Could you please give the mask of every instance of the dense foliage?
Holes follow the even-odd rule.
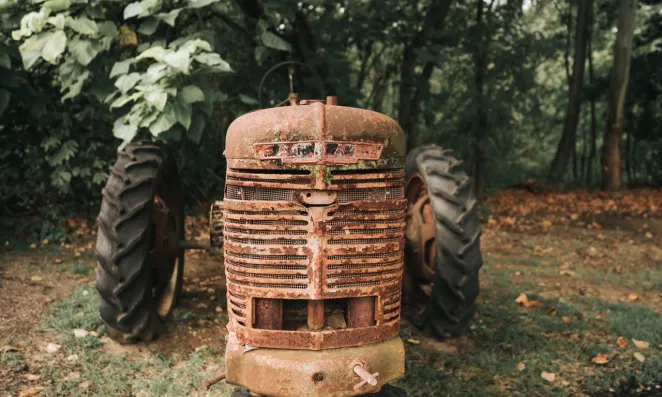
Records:
[[[302,97],[319,97],[322,93],[339,95],[340,103],[382,111],[396,118],[409,134],[408,143],[435,142],[455,149],[470,165],[481,186],[489,188],[512,184],[527,178],[546,178],[559,143],[566,112],[574,52],[576,1],[479,0],[469,1],[434,0],[400,1],[189,0],[0,0],[0,191],[3,212],[15,213],[58,201],[94,205],[117,147],[139,136],[177,142],[189,203],[212,200],[223,180],[222,149],[225,128],[235,117],[259,106],[257,97],[269,98],[264,105],[273,105],[288,97],[287,69],[279,70],[268,79],[262,94],[256,91],[263,74],[276,63],[291,59],[310,65],[316,73],[295,69],[295,87]],[[624,163],[628,182],[657,182],[661,179],[662,119],[661,100],[662,2],[647,0],[638,6],[631,76],[625,108]],[[581,89],[581,109],[570,165],[561,175],[567,184],[598,184],[601,148],[618,5],[611,1],[591,0],[589,71]]]

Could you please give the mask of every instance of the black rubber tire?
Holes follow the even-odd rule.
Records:
[[[426,145],[414,149],[407,157],[406,170],[408,178],[419,173],[427,186],[435,222],[436,260],[432,292],[422,316],[412,319],[415,325],[427,329],[438,338],[442,339],[461,335],[467,331],[475,312],[475,301],[479,293],[479,270],[483,263],[480,248],[480,237],[481,233],[477,203],[472,188],[471,180],[461,166],[462,162],[455,158],[452,151],[443,149],[435,145]],[[405,293],[407,293],[407,285],[413,282],[405,264]]]
[[[385,385],[380,392],[361,395],[360,397],[407,397],[407,393],[404,389],[398,388],[391,385]],[[231,395],[231,397],[253,397],[248,390],[244,388],[236,388]]]
[[[152,340],[164,331],[167,315],[162,317],[158,314],[153,293],[153,274],[149,258],[153,237],[153,227],[151,216],[155,195],[166,177],[172,179],[173,171],[176,179],[167,181],[163,188],[174,194],[178,187],[177,168],[172,156],[168,156],[158,145],[148,142],[136,142],[128,145],[118,153],[118,159],[110,169],[110,175],[102,194],[102,200],[98,223],[99,228],[96,249],[97,264],[96,269],[96,284],[100,297],[100,313],[110,337],[123,344]],[[179,266],[174,294],[175,304],[181,291],[184,264],[182,251],[179,257]],[[183,234],[183,217],[181,221],[181,238]]]

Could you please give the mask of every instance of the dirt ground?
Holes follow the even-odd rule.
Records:
[[[407,378],[398,384],[412,396],[463,395],[472,396],[591,396],[662,395],[662,218],[600,214],[581,224],[561,222],[518,222],[492,215],[498,221],[485,221],[482,243],[485,265],[482,271],[482,293],[472,331],[467,336],[443,342],[435,341],[404,321],[401,334],[407,348]],[[120,346],[106,337],[97,315],[94,285],[93,230],[66,244],[5,242],[0,255],[0,396],[158,396],[165,395],[228,396],[232,388],[223,384],[203,393],[199,382],[221,369],[227,323],[224,282],[219,255],[198,251],[187,253],[184,296],[170,323],[168,332],[149,345]],[[202,226],[196,226],[189,237],[206,239]],[[204,219],[191,219],[190,225],[202,225]],[[76,330],[85,330],[85,336],[74,335]]]

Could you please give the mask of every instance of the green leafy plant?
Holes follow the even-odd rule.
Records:
[[[194,142],[198,142],[216,101],[227,99],[222,93],[203,90],[205,77],[212,73],[232,71],[229,64],[212,48],[209,32],[202,31],[190,32],[176,25],[181,16],[211,5],[220,0],[197,0],[179,1],[145,0],[133,2],[72,0],[33,0],[32,4],[39,7],[21,17],[20,27],[12,32],[13,39],[22,42],[19,48],[25,69],[32,70],[43,62],[56,66],[55,81],[60,87],[63,101],[81,96],[86,91],[120,113],[114,124],[113,133],[126,144],[138,136],[142,129],[153,136],[178,140],[185,131]],[[56,168],[78,151],[75,140],[61,143],[58,152],[51,156],[49,163]],[[71,177],[70,173],[60,172],[56,178],[62,184],[68,183]],[[110,17],[120,12],[125,24],[120,26]],[[57,137],[43,143],[47,148],[53,146]],[[96,62],[102,53],[104,57],[103,62]],[[177,34],[169,35],[175,29]],[[3,95],[0,91],[0,105]]]

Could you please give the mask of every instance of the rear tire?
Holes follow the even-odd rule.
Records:
[[[434,145],[426,145],[415,149],[407,156],[407,197],[410,202],[408,213],[406,261],[403,286],[408,306],[415,306],[412,321],[418,327],[427,329],[440,339],[465,333],[475,312],[475,301],[479,293],[479,270],[483,264],[480,248],[480,237],[481,233],[477,208],[477,201],[472,190],[471,180],[461,168],[462,162],[453,157],[453,152]],[[417,217],[412,211],[419,210],[428,212]],[[421,241],[419,236],[425,236],[429,241]],[[428,219],[430,223],[422,223],[424,218]],[[421,232],[427,226],[428,233]]]
[[[102,193],[103,197],[98,221],[99,229],[96,248],[97,264],[96,271],[97,289],[100,295],[100,313],[110,337],[123,344],[152,340],[165,330],[165,322],[175,306],[182,287],[184,262],[183,251],[178,249],[178,240],[183,239],[184,223],[176,164],[159,146],[148,142],[136,142],[128,145],[118,153],[118,159],[110,171],[110,176]],[[154,214],[169,214],[164,216]]]

